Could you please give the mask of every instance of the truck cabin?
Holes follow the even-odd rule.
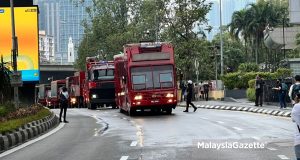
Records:
[[[131,73],[130,78],[132,85],[131,89],[135,91],[148,90],[154,90],[173,89],[176,87],[175,78],[176,70],[175,72],[174,55],[173,48],[170,44],[166,43],[143,43],[139,44],[134,44],[127,46],[131,49],[125,49],[126,52],[129,53],[129,68]]]
[[[101,81],[114,80],[114,67],[111,65],[104,65],[102,66],[97,66],[92,68],[89,74],[90,74],[90,79],[93,81]]]

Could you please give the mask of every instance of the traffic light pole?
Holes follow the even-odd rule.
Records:
[[[15,74],[17,74],[17,53],[18,49],[17,44],[17,38],[15,34],[15,24],[14,9],[14,5],[13,0],[10,0],[11,14],[11,18],[12,34],[12,55],[13,67],[12,65],[14,73]],[[18,108],[19,106],[19,101],[18,86],[14,86],[14,99],[15,107]]]

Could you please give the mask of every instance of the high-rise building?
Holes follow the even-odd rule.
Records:
[[[46,63],[53,62],[54,60],[54,44],[54,40],[53,36],[46,35],[46,32],[40,30],[39,33],[39,48],[40,62]]]
[[[92,5],[92,0],[80,1],[83,3],[78,4],[78,1],[64,0],[35,0],[39,7],[40,12],[39,19],[39,26],[40,30],[45,30],[47,35],[51,35],[54,37],[55,45],[55,61],[57,62],[64,63],[68,61],[68,49],[69,37],[71,37],[74,45],[75,60],[77,56],[77,52],[76,48],[78,47],[82,37],[84,33],[84,29],[81,23],[84,19],[89,19],[88,15],[85,8]]]
[[[247,7],[249,4],[254,3],[257,1],[255,0],[221,0],[222,2],[222,25],[227,25],[231,22],[232,14],[236,11],[240,10]],[[207,15],[208,21],[208,25],[212,27],[212,29],[210,33],[207,33],[207,36],[208,40],[212,40],[214,36],[218,33],[219,33],[220,23],[220,0],[209,0],[207,1],[212,3],[212,6],[210,11]]]

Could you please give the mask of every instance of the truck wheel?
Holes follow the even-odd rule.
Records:
[[[91,109],[94,110],[97,108],[96,104],[92,103],[91,104]]]
[[[166,109],[166,114],[171,115],[172,113],[172,107],[170,107]]]
[[[95,110],[96,109],[96,105],[93,103],[88,102],[87,106],[89,110],[90,109]]]
[[[119,111],[120,113],[124,113],[124,110],[120,107],[119,106]]]
[[[134,116],[136,114],[136,110],[134,109],[129,109],[128,112],[129,117],[130,116]]]

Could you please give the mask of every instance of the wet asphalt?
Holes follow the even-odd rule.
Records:
[[[251,160],[267,160],[294,159],[293,142],[294,127],[290,118],[276,117],[267,115],[244,112],[216,110],[199,109],[195,112],[184,113],[182,108],[179,107],[174,110],[172,115],[159,114],[150,112],[140,113],[133,117],[118,112],[120,110],[106,109],[91,110],[85,109],[69,109],[67,115],[68,119],[70,123],[65,124],[63,128],[48,137],[6,156],[1,158],[1,160],[232,160],[236,159]],[[217,149],[214,145],[227,145],[226,147]],[[251,144],[261,145],[255,148],[249,148]],[[53,111],[58,114],[58,109]]]

